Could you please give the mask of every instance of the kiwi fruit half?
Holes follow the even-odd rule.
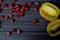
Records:
[[[48,24],[47,29],[48,34],[53,37],[59,35],[60,33],[60,19],[58,19],[53,21],[52,21]]]
[[[42,5],[39,9],[40,14],[41,16],[49,21],[56,20],[59,14],[59,8],[53,4],[48,2],[47,2],[43,4]]]

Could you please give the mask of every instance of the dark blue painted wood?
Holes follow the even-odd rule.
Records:
[[[2,20],[2,28],[0,30],[0,40],[60,40],[60,35],[56,37],[50,37],[46,31],[46,28],[48,27],[46,27],[49,22],[41,17],[39,13],[39,12],[34,11],[33,8],[35,5],[33,5],[30,9],[30,10],[25,12],[25,16],[23,17],[18,18],[18,19],[14,17],[15,21],[16,20],[14,24],[13,22],[13,24],[9,22],[10,21],[5,18],[6,19],[0,19],[1,22]],[[27,2],[27,3],[31,1],[35,1],[33,2],[40,1],[42,5],[43,2],[49,1],[47,2],[53,2],[57,4],[58,4],[58,5],[60,9],[59,3],[60,5],[60,0],[19,0],[15,3],[18,4],[22,4],[23,2]],[[18,35],[17,32],[14,32],[11,36],[7,36],[6,33],[6,32],[10,31],[12,27],[14,27],[18,29],[22,29],[23,30],[22,34]],[[10,8],[11,7],[2,8],[5,9],[1,12],[3,13],[0,13],[0,15],[5,15],[6,16],[10,14],[9,12]],[[31,24],[31,23],[34,18],[37,18],[38,19],[38,23],[37,23],[34,25]],[[8,3],[9,4],[13,1],[11,0],[5,0],[2,2],[0,2],[0,4],[3,3]],[[20,14],[18,13],[14,13],[16,12],[12,13],[13,14]]]

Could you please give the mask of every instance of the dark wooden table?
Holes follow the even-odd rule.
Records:
[[[55,37],[50,37],[46,31],[47,25],[49,22],[40,16],[38,11],[34,11],[33,9],[33,5],[28,12],[27,10],[25,13],[25,16],[23,17],[18,18],[18,19],[14,17],[15,21],[14,23],[10,23],[9,20],[5,19],[7,18],[1,19],[0,20],[1,22],[2,20],[2,28],[0,30],[0,40],[60,40],[60,35]],[[19,0],[16,2],[14,3],[21,4],[24,2],[30,3],[28,2],[32,1],[36,2],[37,1],[41,2],[41,4],[44,2],[48,1],[49,2],[55,2],[53,3],[58,4],[59,9],[60,7],[60,0]],[[22,29],[24,31],[19,35],[18,36],[17,32],[12,32],[14,33],[10,36],[7,36],[6,33],[11,30],[12,27],[14,27],[18,29]],[[0,14],[1,15],[5,15],[6,16],[10,14],[9,10],[11,9],[8,7],[4,8],[3,9],[3,10]],[[31,21],[35,18],[39,19],[38,20],[38,23],[37,23],[33,25],[32,26]],[[8,3],[9,4],[13,1],[11,0],[5,0],[2,2],[0,2],[0,4],[3,3]],[[13,12],[15,13],[11,13],[14,14],[19,14],[17,12]]]

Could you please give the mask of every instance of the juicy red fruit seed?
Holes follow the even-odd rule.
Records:
[[[24,7],[28,6],[27,5],[27,3],[25,2],[21,5]]]
[[[29,10],[29,7],[27,6],[26,5],[25,10]]]
[[[16,21],[13,19],[11,19],[10,22],[13,23]]]
[[[2,10],[2,8],[0,8],[0,13]]]
[[[8,19],[11,17],[7,16],[5,17]]]
[[[22,30],[18,30],[17,33],[20,34],[21,34]]]
[[[20,16],[24,16],[24,13],[20,13]]]
[[[36,7],[34,7],[34,11],[37,11],[39,9]]]
[[[34,4],[38,5],[41,3],[37,2]]]
[[[13,0],[13,2],[16,2],[18,0]]]
[[[15,15],[11,14],[9,16],[10,18],[14,16]]]
[[[2,7],[7,7],[9,5],[7,4],[2,4]]]
[[[11,9],[10,12],[11,13],[15,11],[15,9]]]
[[[12,32],[16,32],[16,28],[12,28]]]
[[[7,32],[7,34],[8,36],[12,34],[11,32]]]
[[[33,2],[29,2],[30,5],[33,5]]]
[[[0,19],[3,19],[5,17],[2,15],[0,15]]]
[[[18,6],[15,11],[18,12],[20,8]]]
[[[16,18],[19,18],[21,16],[18,14],[16,14]]]
[[[33,19],[32,22],[32,24],[34,24],[38,22],[38,20],[37,19]]]

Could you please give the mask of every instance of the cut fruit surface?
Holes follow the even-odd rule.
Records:
[[[47,29],[47,31],[49,35],[54,37],[55,36],[59,35],[60,33],[60,19],[58,19],[53,21],[52,21],[48,24]]]
[[[46,19],[50,21],[53,20],[57,19],[58,15],[59,15],[59,11],[58,7],[57,7],[54,5],[50,3],[46,3],[42,4],[42,5],[39,10],[41,16]]]

